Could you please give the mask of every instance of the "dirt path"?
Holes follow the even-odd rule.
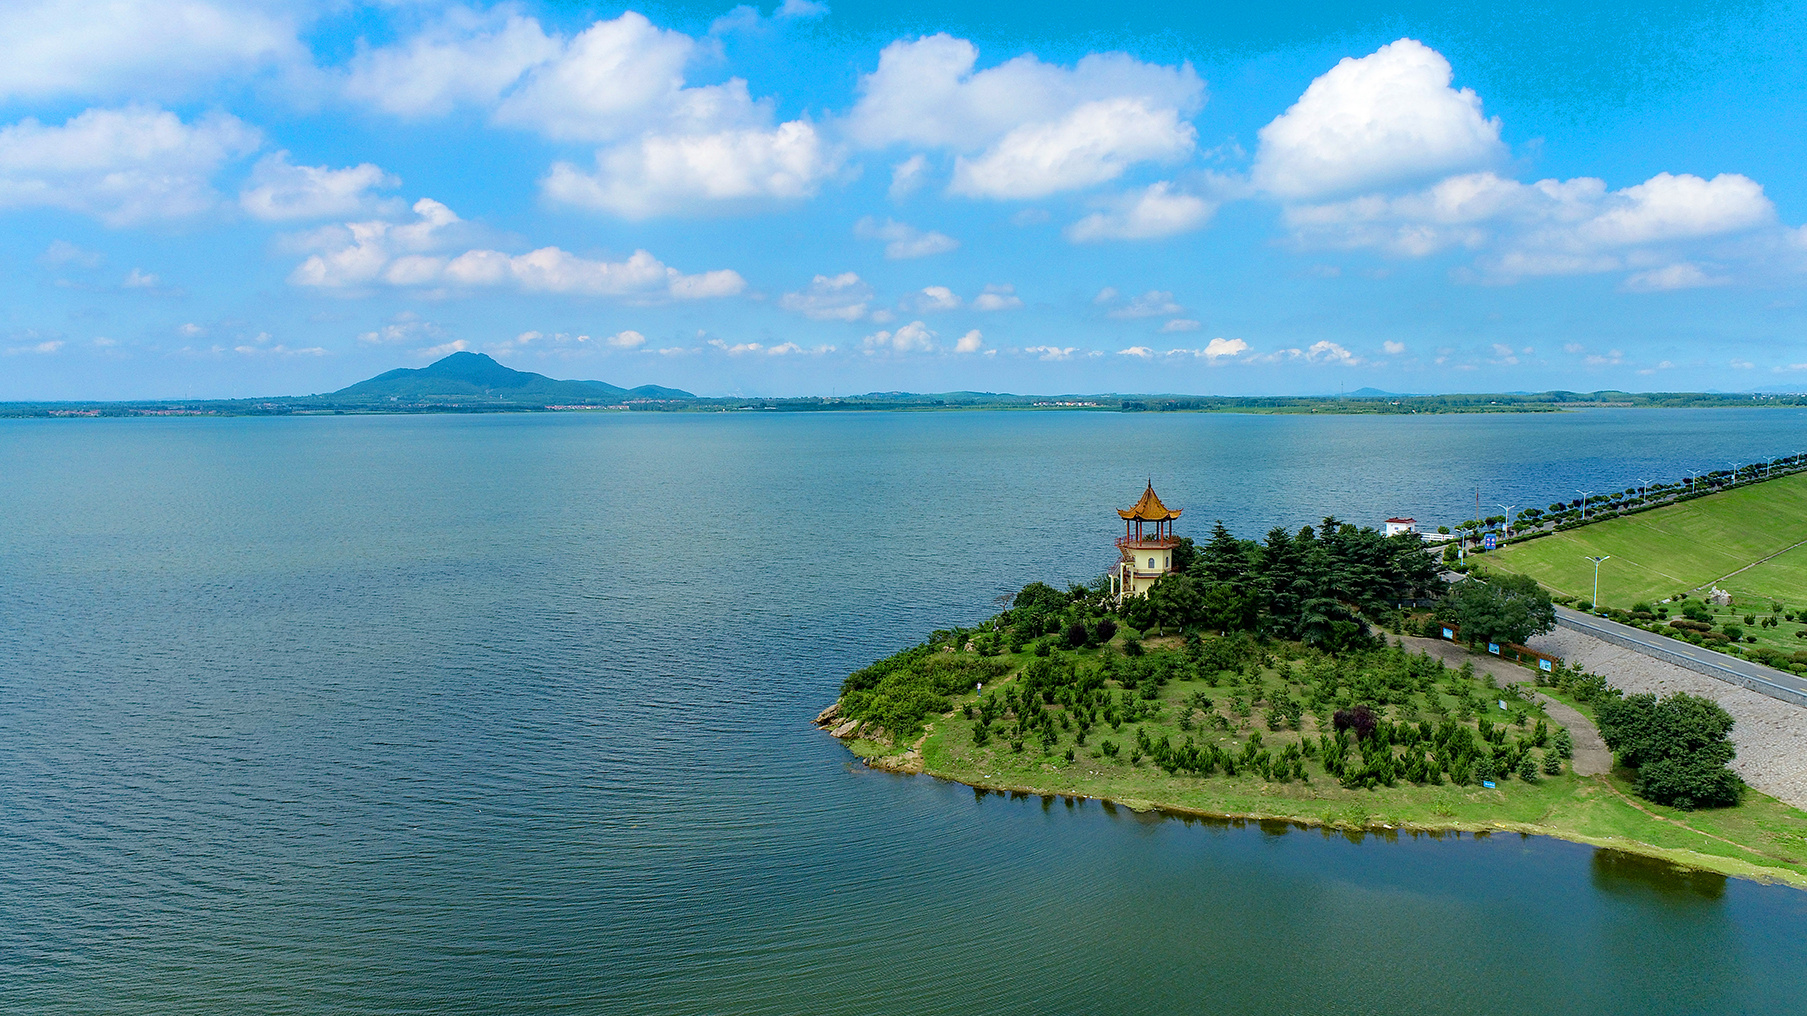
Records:
[[[1807,709],[1732,685],[1567,628],[1532,638],[1530,647],[1559,656],[1572,665],[1603,675],[1612,685],[1632,694],[1646,692],[1662,695],[1684,692],[1716,700],[1736,721],[1730,737],[1738,753],[1729,766],[1752,786],[1798,808],[1807,808]]]
[[[1571,765],[1577,775],[1589,776],[1609,772],[1612,766],[1612,756],[1595,725],[1578,711],[1539,692],[1527,687],[1555,722],[1568,729],[1574,741],[1574,753]],[[1527,668],[1489,655],[1471,654],[1462,646],[1442,640],[1407,636],[1402,639],[1407,649],[1413,652],[1423,651],[1455,667],[1471,661],[1478,672],[1491,674],[1502,684],[1534,685],[1534,675]]]

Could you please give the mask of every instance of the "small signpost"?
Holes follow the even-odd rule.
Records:
[[[1442,631],[1444,639],[1453,641],[1455,638],[1455,633],[1450,627],[1443,627]]]
[[[1495,782],[1491,780],[1483,780],[1482,784],[1485,788],[1494,789],[1496,786]]]
[[[1483,545],[1485,550],[1490,551],[1496,550],[1498,545],[1498,538],[1496,533],[1490,532],[1483,536]]]
[[[1549,659],[1539,658],[1539,669],[1545,672],[1551,672],[1553,668],[1552,663]]]
[[[1498,644],[1490,642],[1487,647],[1489,653],[1498,656],[1500,653],[1500,648]]]

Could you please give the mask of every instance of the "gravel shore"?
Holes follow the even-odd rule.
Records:
[[[1626,649],[1573,630],[1559,628],[1529,641],[1530,648],[1561,657],[1566,663],[1602,675],[1613,685],[1629,693],[1654,693],[1662,695],[1684,692],[1716,700],[1736,721],[1731,737],[1738,754],[1730,766],[1751,786],[1796,807],[1807,809],[1807,710]]]

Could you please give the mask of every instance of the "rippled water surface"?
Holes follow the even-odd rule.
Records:
[[[1798,1011],[1807,995],[1807,893],[1662,871],[1639,861],[1543,838],[1352,840],[1304,831],[1162,820],[1086,803],[977,795],[965,787],[866,772],[807,724],[848,671],[936,629],[989,615],[994,597],[1033,579],[1087,579],[1109,565],[1116,516],[1150,478],[1195,534],[1220,517],[1243,536],[1334,515],[1369,524],[1396,513],[1451,523],[1505,503],[1528,505],[1798,450],[1807,416],[1789,409],[1396,418],[1076,414],[611,415],[0,422],[0,1009],[8,1012],[1145,1013],[1665,1013]]]

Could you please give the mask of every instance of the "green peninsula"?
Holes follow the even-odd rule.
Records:
[[[1358,830],[1539,834],[1666,859],[1675,864],[1807,888],[1807,814],[1745,787],[1728,807],[1704,807],[1670,789],[1668,807],[1602,746],[1594,722],[1601,710],[1614,711],[1622,728],[1628,701],[1599,677],[1556,664],[1544,672],[1415,635],[1433,616],[1408,605],[1426,603],[1414,543],[1328,520],[1316,531],[1270,533],[1266,544],[1235,540],[1221,528],[1206,548],[1172,539],[1175,565],[1141,595],[1122,595],[1111,577],[1063,592],[1037,582],[1022,590],[1008,609],[974,627],[948,630],[848,676],[839,699],[816,721],[874,767],[929,775],[989,790],[1096,798],[1140,809]],[[1369,633],[1371,620],[1394,634]],[[1129,542],[1155,539],[1132,530]]]

